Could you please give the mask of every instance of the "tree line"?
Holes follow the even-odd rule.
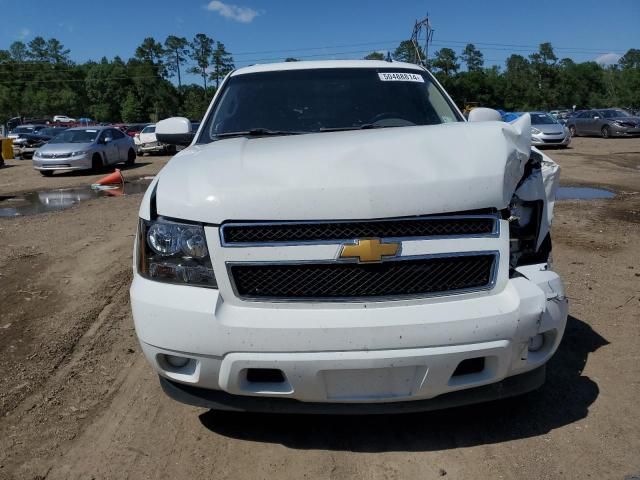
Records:
[[[28,43],[16,41],[5,50],[0,50],[0,123],[14,116],[41,117],[62,114],[78,117],[88,116],[98,121],[127,122],[155,121],[176,114],[200,120],[222,79],[234,68],[234,59],[223,44],[200,32],[191,39],[170,35],[162,42],[148,36],[136,49],[133,57],[125,60],[120,57],[77,63],[71,60],[70,51],[55,38],[36,37]],[[526,57],[515,53],[508,57],[503,68],[497,66],[485,67],[483,53],[472,44],[468,44],[460,55],[450,48],[441,48],[427,61],[429,67],[461,108],[472,101],[484,106],[514,111],[545,110],[575,105],[579,108],[614,106],[640,108],[640,50],[630,48],[617,64],[605,67],[595,62],[577,63],[568,58],[558,59],[550,43],[542,43],[537,51]],[[364,58],[384,60],[389,56],[395,60],[416,63],[425,58],[424,52],[415,49],[413,43],[409,40],[401,42],[392,53],[373,52]],[[182,82],[185,73],[199,76],[201,84]],[[299,60],[291,57],[285,61]]]
[[[201,119],[215,90],[221,81],[234,67],[233,58],[222,42],[215,40],[200,32],[191,40],[170,34],[162,43],[151,37],[146,38],[135,50],[134,56],[126,61],[118,56],[110,60],[104,57],[98,62],[75,63],[70,59],[70,51],[55,38],[45,39],[39,36],[27,43],[16,41],[6,50],[0,50],[0,123],[14,116],[41,117],[63,114],[78,118],[88,116],[99,121],[130,122],[154,121],[177,113],[193,119]],[[202,85],[182,83],[184,73],[197,74],[201,79]]]
[[[569,58],[559,59],[550,43],[540,43],[538,51],[526,57],[518,54],[512,54],[506,60],[504,69],[497,66],[485,67],[483,53],[470,42],[459,55],[451,48],[440,48],[426,64],[461,108],[472,101],[484,106],[514,111],[549,110],[559,108],[570,108],[575,105],[577,109],[598,108],[616,106],[636,109],[640,107],[640,49],[629,49],[615,65],[603,66],[594,61],[578,63]],[[416,63],[425,58],[424,52],[419,48],[416,56],[416,49],[411,41],[403,41],[390,55],[394,60]],[[384,60],[387,56],[381,52],[372,52],[364,58]]]

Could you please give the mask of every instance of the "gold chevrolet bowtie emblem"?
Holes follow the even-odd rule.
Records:
[[[351,244],[343,245],[340,254],[340,258],[357,258],[360,263],[380,262],[385,257],[392,257],[397,255],[400,247],[400,243],[383,243],[376,237],[371,239],[358,239],[355,244]]]

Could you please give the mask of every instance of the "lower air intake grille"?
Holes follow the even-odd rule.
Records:
[[[250,299],[318,300],[351,299],[378,297],[403,297],[486,289],[492,287],[497,255],[491,253],[389,261],[373,264],[339,263],[335,262],[307,264],[272,264],[230,265],[230,272],[238,297]]]

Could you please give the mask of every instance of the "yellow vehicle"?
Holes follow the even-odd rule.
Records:
[[[471,111],[472,110],[480,106],[480,103],[478,102],[465,102],[464,110],[462,111],[466,118]]]

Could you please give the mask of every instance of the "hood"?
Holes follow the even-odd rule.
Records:
[[[66,153],[79,151],[86,150],[90,148],[92,144],[90,143],[48,143],[41,147],[40,151],[43,153]]]
[[[532,127],[537,129],[541,131],[542,133],[547,134],[560,134],[564,133],[564,126],[560,124],[556,123],[557,124],[532,124]]]
[[[329,220],[395,217],[462,211],[483,208],[503,208],[508,205],[530,155],[530,116],[526,114],[511,125],[501,122],[455,123],[439,125],[309,134],[294,136],[226,139],[185,149],[171,160],[159,174],[156,198],[158,215],[210,223],[221,223],[227,220]]]

